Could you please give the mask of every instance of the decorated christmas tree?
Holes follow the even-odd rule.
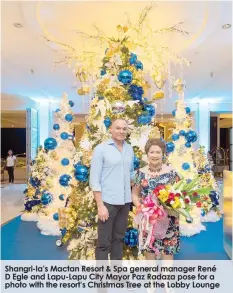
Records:
[[[58,221],[59,219],[58,209],[66,206],[70,195],[77,182],[74,176],[74,171],[76,151],[74,146],[73,139],[74,139],[72,122],[73,118],[71,108],[75,104],[71,101],[68,101],[68,96],[64,94],[61,102],[60,109],[57,109],[55,115],[55,122],[53,126],[54,136],[46,139],[44,143],[44,148],[40,148],[31,168],[31,172],[28,184],[28,188],[25,192],[25,212],[22,217],[23,220],[29,220],[33,219],[37,221],[37,225],[43,235],[60,235],[61,233]]]
[[[208,156],[205,151],[205,147],[201,146],[194,152],[194,153],[193,157],[195,165],[197,169],[200,176],[200,185],[203,186],[209,186],[211,187],[211,191],[208,195],[204,195],[205,199],[201,201],[204,203],[201,207],[202,208],[201,217],[202,222],[215,222],[221,219],[221,213],[219,205],[219,194],[220,192],[212,171],[213,163]]]
[[[197,140],[197,133],[191,128],[192,124],[191,109],[185,105],[184,98],[184,83],[181,79],[176,85],[176,89],[179,94],[179,99],[176,104],[177,108],[172,111],[174,126],[173,133],[171,137],[173,141],[166,144],[167,150],[169,154],[168,160],[173,166],[179,174],[181,178],[185,178],[187,181],[196,186],[196,190],[193,195],[196,198],[194,206],[188,195],[185,202],[190,203],[190,215],[192,218],[192,223],[187,223],[185,217],[180,216],[180,231],[183,236],[191,236],[207,229],[201,224],[202,218],[212,208],[213,210],[211,197],[213,198],[216,193],[217,185],[212,173],[211,175],[211,167],[203,150],[203,148],[195,149],[193,145]],[[214,204],[215,211],[217,208],[217,199],[215,195]]]
[[[165,97],[163,87],[167,78],[163,72],[167,70],[166,66],[160,64],[161,60],[168,62],[168,58],[166,53],[166,59],[161,52],[161,59],[154,65],[156,69],[155,78],[155,83],[157,90],[149,102],[148,95],[149,85],[145,78],[143,71],[143,64],[139,57],[132,48],[136,49],[140,45],[127,34],[128,27],[117,26],[120,33],[120,38],[108,38],[108,47],[105,51],[100,70],[100,75],[95,84],[95,94],[91,102],[90,109],[84,134],[78,146],[79,163],[75,169],[76,179],[78,180],[78,184],[69,198],[69,206],[59,210],[60,226],[63,232],[62,239],[57,241],[58,247],[72,238],[68,247],[71,259],[93,259],[94,255],[97,237],[97,209],[93,194],[89,186],[89,171],[92,152],[95,146],[111,137],[108,130],[113,119],[118,118],[123,118],[127,120],[129,127],[129,135],[127,140],[133,147],[135,156],[134,161],[134,169],[141,167],[145,164],[142,158],[146,141],[150,137],[159,137],[159,132],[155,124],[154,118],[156,110],[156,101]],[[128,228],[125,237],[124,258],[129,259],[138,258],[137,244],[138,238],[138,232],[133,226],[133,214],[129,217]],[[78,75],[81,86],[78,90],[79,94],[84,95],[91,91],[85,80],[80,79],[80,69]]]

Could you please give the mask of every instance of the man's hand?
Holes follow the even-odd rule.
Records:
[[[100,205],[98,208],[98,217],[101,221],[106,222],[104,221],[108,220],[109,216],[109,213],[105,205],[103,204],[104,205]]]

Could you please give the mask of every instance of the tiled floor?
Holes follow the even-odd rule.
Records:
[[[24,197],[23,192],[26,187],[26,184],[16,184],[18,183],[13,184],[3,183],[1,186],[1,224],[2,224],[12,219],[21,214],[24,209],[24,206],[23,201]]]

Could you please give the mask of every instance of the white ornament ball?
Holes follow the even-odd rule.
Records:
[[[61,240],[57,240],[56,242],[56,246],[61,247],[62,245],[62,241]]]

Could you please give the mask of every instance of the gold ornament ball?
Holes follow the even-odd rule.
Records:
[[[185,82],[180,78],[176,80],[174,84],[174,87],[177,93],[182,93],[184,90],[186,86]]]
[[[158,92],[157,91],[154,95],[153,93],[152,100],[156,101],[155,100],[163,99],[164,97],[164,92],[162,91]]]
[[[191,125],[190,121],[185,121],[184,123],[185,127],[189,128]]]
[[[51,154],[51,155],[54,159],[57,155],[57,152],[56,151],[52,151]]]

